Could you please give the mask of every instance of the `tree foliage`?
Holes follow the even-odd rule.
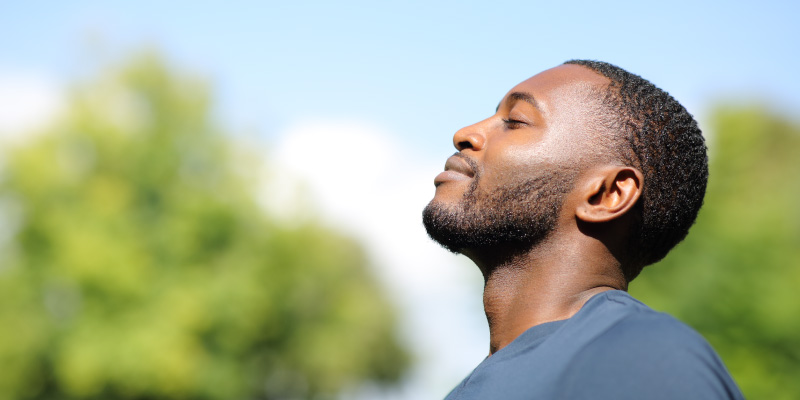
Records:
[[[748,399],[800,399],[800,305],[797,290],[800,285],[800,210],[797,206],[800,190],[800,126],[758,107],[729,106],[719,108],[714,114],[711,147],[710,181],[705,204],[689,236],[660,264],[646,268],[642,276],[632,283],[632,291],[636,296],[652,306],[669,312],[698,329],[718,351]]]
[[[74,90],[67,118],[32,142],[7,154],[0,184],[0,209],[7,239],[3,244],[0,262],[0,398],[18,399],[183,398],[213,399],[272,398],[313,398],[330,395],[365,380],[395,382],[409,362],[396,337],[393,313],[370,274],[364,253],[352,239],[313,223],[291,228],[275,223],[255,204],[251,182],[228,141],[212,120],[210,93],[202,82],[171,71],[157,55],[142,55],[123,66]]]

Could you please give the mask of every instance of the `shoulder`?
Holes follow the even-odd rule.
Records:
[[[713,350],[703,337],[690,327],[668,314],[654,310],[622,291],[608,291],[595,296],[569,321],[589,336],[584,344],[584,352],[622,350],[626,350],[625,354],[638,357],[661,352],[671,352],[676,350],[715,354]]]
[[[656,312],[623,292],[602,293],[600,298],[593,298],[587,305],[601,313],[615,316],[614,322],[601,329],[575,353],[570,363],[570,372],[564,376],[563,388],[576,394],[569,398],[580,398],[576,393],[583,392],[587,393],[610,392],[614,394],[613,398],[637,398],[668,399],[678,398],[713,399],[734,399],[742,397],[717,354],[704,338],[687,325],[664,313]]]
[[[614,323],[595,337],[597,349],[608,347],[628,350],[632,353],[644,354],[679,350],[714,354],[713,350],[704,338],[692,328],[668,314],[655,311],[624,292],[616,291],[602,294],[600,307],[612,308],[617,316]]]

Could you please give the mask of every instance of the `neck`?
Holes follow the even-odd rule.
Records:
[[[515,256],[503,258],[470,256],[483,272],[485,281],[484,296],[484,306],[490,330],[490,354],[504,347],[529,328],[544,323],[571,318],[594,295],[607,290],[627,290],[627,285],[614,258],[609,255],[588,257],[579,246],[565,246],[550,242],[537,245],[535,249],[525,252],[517,252]],[[488,258],[497,262],[485,262]]]

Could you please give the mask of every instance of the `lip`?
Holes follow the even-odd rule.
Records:
[[[444,171],[435,177],[434,181],[435,187],[445,182],[452,181],[469,180],[473,178],[475,174],[474,170],[462,156],[457,154],[448,158],[448,159],[445,165]]]

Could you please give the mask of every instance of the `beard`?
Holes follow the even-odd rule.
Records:
[[[526,250],[534,247],[547,237],[555,228],[566,194],[572,190],[577,176],[577,170],[570,168],[551,168],[518,183],[500,188],[488,193],[479,192],[480,174],[475,164],[468,160],[476,173],[475,177],[459,202],[453,205],[444,204],[433,199],[423,210],[423,222],[429,236],[449,251],[457,253],[467,250],[480,250],[498,246],[519,250]]]

